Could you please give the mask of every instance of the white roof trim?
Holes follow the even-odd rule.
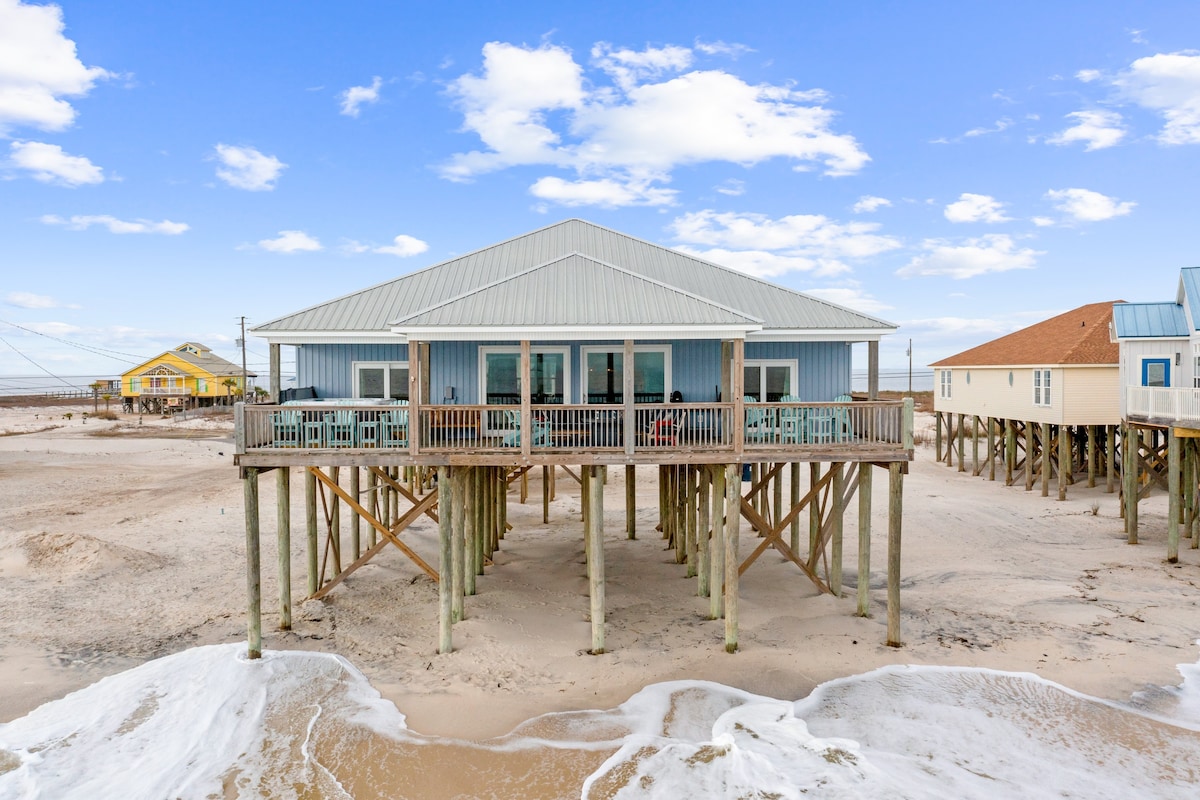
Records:
[[[271,344],[287,344],[291,345],[312,344],[405,344],[406,338],[393,332],[383,331],[333,331],[249,331],[254,336],[265,339]]]
[[[784,341],[788,342],[823,341],[864,342],[880,341],[881,337],[897,332],[895,327],[890,329],[762,329],[747,334],[747,341]]]
[[[541,340],[577,339],[582,340],[665,339],[733,339],[744,338],[758,326],[699,325],[585,326],[573,325],[569,326],[434,326],[393,328],[393,332],[405,334],[406,338],[427,341]]]

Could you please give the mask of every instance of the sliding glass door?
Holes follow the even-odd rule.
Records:
[[[584,347],[582,351],[586,402],[590,404],[622,404],[624,400],[624,350],[607,347]],[[670,366],[668,346],[636,347],[634,355],[634,403],[661,403],[666,401],[670,393]]]

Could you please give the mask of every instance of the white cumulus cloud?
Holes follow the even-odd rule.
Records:
[[[922,242],[922,251],[896,273],[902,277],[925,276],[947,276],[958,280],[991,273],[1004,272],[1016,269],[1031,269],[1036,265],[1036,257],[1044,253],[1028,248],[1019,248],[1008,234],[989,234],[981,237],[967,239],[958,245],[942,239],[929,239]]]
[[[1162,53],[1136,60],[1112,81],[1124,96],[1143,107],[1158,112],[1166,121],[1158,137],[1160,143],[1172,145],[1200,143],[1200,55],[1192,51],[1170,53]]]
[[[274,156],[265,155],[253,147],[228,145],[219,143],[215,147],[216,156],[222,166],[217,169],[216,173],[219,178],[232,187],[253,191],[269,191],[275,189],[275,182],[287,165]]]
[[[353,117],[359,117],[361,105],[377,103],[379,99],[379,93],[382,83],[381,76],[374,76],[370,86],[353,86],[338,95],[342,105],[339,113]]]
[[[882,207],[888,207],[892,206],[892,202],[886,198],[874,196],[866,195],[859,198],[852,208],[853,213],[871,213]]]
[[[55,5],[29,5],[11,0],[0,0],[0,137],[16,126],[30,126],[49,131],[63,130],[73,123],[77,111],[63,98],[82,97],[89,92],[96,81],[110,77],[110,73],[100,67],[86,67],[78,58],[74,42],[64,36],[62,9]]]
[[[79,306],[71,304],[64,304],[49,296],[17,291],[6,294],[4,300],[7,305],[28,309],[78,308]]]
[[[944,211],[945,218],[951,222],[958,223],[980,222],[989,223],[998,223],[1012,220],[1004,214],[1004,204],[990,196],[971,193],[963,193],[958,200],[947,205]]]
[[[63,218],[56,215],[43,215],[40,220],[45,224],[60,225],[72,230],[85,230],[94,225],[106,227],[110,232],[116,234],[147,233],[171,235],[181,234],[189,230],[189,225],[168,220],[154,221],[143,219],[127,221],[108,215],[74,215],[68,218]]]
[[[310,252],[323,250],[319,240],[299,230],[280,231],[276,238],[260,240],[257,244],[261,249],[273,252],[289,254],[300,252]]]
[[[824,106],[828,98],[821,90],[799,91],[788,85],[750,84],[725,71],[692,69],[695,53],[686,47],[670,46],[640,50],[620,49],[602,41],[592,49],[591,77],[567,49],[546,44],[534,49],[495,41],[484,46],[481,73],[461,75],[449,88],[463,116],[463,130],[478,135],[484,147],[455,155],[440,167],[442,177],[464,181],[486,172],[522,165],[574,171],[574,180],[548,174],[535,182],[537,197],[574,205],[660,205],[672,196],[662,189],[676,167],[705,162],[727,162],[745,167],[772,158],[788,159],[801,172],[820,165],[827,175],[847,175],[858,171],[870,160],[853,136],[834,131],[835,113]]]
[[[835,304],[867,314],[878,314],[894,308],[864,291],[857,284],[852,286],[808,288],[803,290],[805,294],[811,295]]]
[[[401,257],[409,257],[423,253],[428,250],[428,243],[414,237],[402,234],[394,237],[391,245],[373,248],[371,252],[394,255]]]
[[[1118,112],[1101,110],[1086,110],[1067,114],[1066,117],[1075,121],[1074,125],[1047,139],[1048,144],[1067,145],[1079,142],[1083,143],[1087,152],[1117,145],[1126,135],[1122,117]]]
[[[1046,193],[1046,197],[1055,202],[1055,207],[1076,221],[1090,222],[1107,220],[1119,216],[1128,215],[1137,204],[1131,201],[1123,202],[1100,193],[1080,188],[1069,188],[1060,190],[1051,190]]]
[[[827,276],[849,272],[852,268],[845,262],[868,258],[900,247],[901,243],[896,238],[877,233],[879,224],[859,222],[840,223],[819,215],[793,215],[771,220],[767,215],[744,213],[723,213],[707,210],[683,215],[672,221],[670,229],[680,244],[678,250],[758,276],[774,276],[789,272],[807,272]]]
[[[26,141],[15,141],[10,144],[10,165],[27,171],[38,181],[72,187],[88,184],[102,183],[105,179],[101,168],[93,164],[86,157],[67,154],[60,146],[46,143]]]

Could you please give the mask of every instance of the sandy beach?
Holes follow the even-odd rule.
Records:
[[[886,547],[886,481],[876,480],[871,619],[853,617],[858,555],[853,535],[846,538],[844,598],[821,596],[799,571],[774,553],[763,557],[742,577],[740,652],[724,653],[722,622],[706,620],[708,605],[656,532],[655,469],[638,470],[638,539],[624,537],[624,473],[614,470],[605,496],[609,653],[589,656],[588,607],[578,485],[560,477],[549,524],[542,524],[540,477],[535,470],[527,505],[510,493],[511,530],[454,632],[456,652],[436,655],[437,587],[395,548],[389,548],[319,603],[298,604],[293,632],[277,631],[273,479],[262,480],[264,647],[273,650],[306,650],[342,654],[403,711],[413,731],[479,740],[503,734],[521,722],[549,711],[611,708],[653,682],[699,678],[791,701],[823,682],[890,664],[954,665],[1031,672],[1080,692],[1122,702],[1144,687],[1179,684],[1178,664],[1196,662],[1200,635],[1200,552],[1184,545],[1178,565],[1165,563],[1165,497],[1153,496],[1141,504],[1141,545],[1126,545],[1116,495],[1077,483],[1064,503],[933,463],[932,446],[919,446],[904,493],[902,648],[886,648],[883,584]],[[117,421],[81,420],[83,408],[0,408],[0,568],[5,600],[0,630],[0,721],[11,720],[46,702],[136,665],[199,645],[244,641],[245,590],[242,491],[232,459],[231,419],[170,420],[122,414]],[[404,534],[407,544],[436,564],[436,527],[427,519]],[[304,537],[294,535],[291,555],[295,586],[303,589]],[[293,531],[303,531],[302,481],[293,480]],[[753,545],[753,534],[743,525],[743,554]]]

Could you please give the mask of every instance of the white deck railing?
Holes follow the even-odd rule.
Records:
[[[1129,386],[1127,390],[1126,401],[1126,416],[1140,418],[1200,422],[1200,389]]]

